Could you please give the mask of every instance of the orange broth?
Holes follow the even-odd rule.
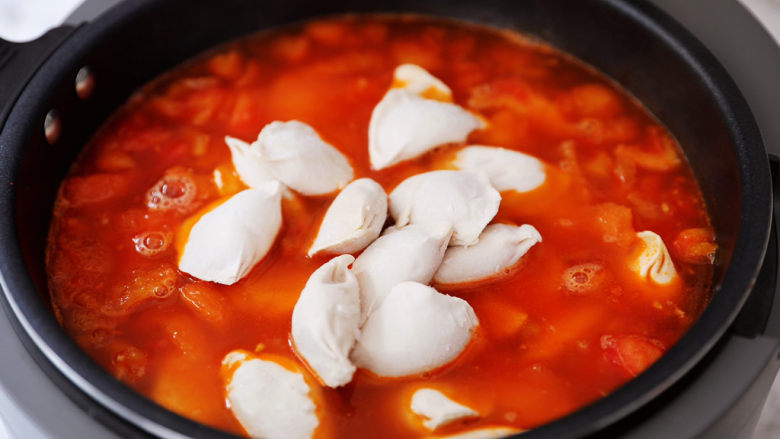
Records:
[[[393,69],[401,63],[416,63],[452,87],[454,102],[483,116],[490,126],[472,133],[467,143],[501,146],[536,156],[548,165],[545,185],[524,195],[505,191],[495,222],[535,225],[543,237],[512,271],[493,281],[438,290],[468,300],[481,324],[463,354],[440,370],[404,379],[381,379],[359,369],[351,383],[341,388],[315,390],[320,422],[317,437],[401,437],[427,434],[408,408],[411,394],[429,384],[483,415],[436,430],[438,434],[491,425],[531,428],[563,416],[609,393],[649,366],[686,331],[709,301],[715,243],[699,188],[673,137],[642,106],[603,75],[562,53],[513,33],[437,19],[405,16],[351,16],[319,20],[252,36],[230,43],[180,66],[143,88],[105,124],[76,162],[61,187],[50,232],[47,259],[53,304],[62,326],[92,358],[129,386],[169,409],[200,422],[238,434],[246,434],[227,407],[220,363],[235,348],[277,355],[299,362],[289,340],[292,310],[309,275],[332,256],[305,257],[325,211],[336,194],[319,197],[298,196],[283,201],[283,227],[271,252],[243,279],[230,287],[200,281],[178,271],[175,239],[178,229],[207,205],[244,187],[233,170],[225,134],[252,141],[270,121],[296,119],[312,125],[322,137],[349,157],[357,178],[372,177],[389,193],[401,180],[418,173],[447,167],[461,145],[446,145],[421,157],[380,171],[370,170],[367,147],[370,113],[391,85]],[[640,278],[627,268],[642,247],[634,232],[650,229],[664,238],[681,280],[663,288]],[[161,192],[180,196],[181,204],[170,210],[150,208],[148,192],[155,184]],[[225,186],[218,191],[212,172],[218,168]]]

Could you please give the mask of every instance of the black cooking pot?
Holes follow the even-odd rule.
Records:
[[[518,30],[543,40],[590,63],[613,78],[643,102],[678,138],[700,183],[720,246],[713,282],[715,292],[707,309],[680,341],[644,373],[606,397],[570,415],[524,434],[522,438],[613,437],[630,428],[633,418],[644,416],[664,395],[676,391],[716,350],[727,332],[753,336],[765,325],[776,283],[777,251],[772,227],[772,187],[769,164],[755,122],[739,90],[713,56],[679,24],[645,1],[593,0],[456,1],[418,0],[357,1],[353,0],[263,2],[247,0],[140,0],[129,0],[86,25],[57,28],[32,43],[16,45],[0,41],[0,243],[0,280],[4,294],[1,300],[21,339],[40,366],[68,395],[94,417],[127,436],[200,437],[232,437],[169,412],[120,383],[89,359],[56,324],[49,304],[44,262],[44,251],[53,202],[59,183],[84,144],[115,109],[122,105],[134,90],[164,71],[210,47],[254,31],[315,16],[345,12],[400,11],[441,15]],[[764,262],[768,242],[772,246]],[[76,76],[82,86],[76,91]]]

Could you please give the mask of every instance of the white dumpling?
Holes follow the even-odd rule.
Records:
[[[406,160],[414,158],[438,146],[449,143],[465,141],[471,131],[484,127],[483,121],[472,113],[455,104],[426,98],[420,94],[432,90],[451,100],[451,93],[448,87],[419,66],[404,64],[395,70],[395,82],[402,85],[402,88],[391,88],[373,110],[369,126],[369,153],[372,170],[380,170]]]
[[[441,284],[453,284],[477,281],[485,279],[505,271],[517,263],[528,251],[535,244],[542,241],[542,237],[536,229],[530,225],[517,226],[502,224],[493,224],[486,227],[480,236],[477,243],[468,247],[450,247],[446,251],[441,265],[434,276],[434,282]]]
[[[448,225],[442,223],[428,227],[413,225],[398,229],[393,229],[373,242],[358,257],[353,265],[352,271],[356,276],[360,288],[361,322],[364,322],[369,313],[378,307],[394,286],[405,281],[414,281],[426,284],[431,281],[441,262],[451,234],[451,229]]]
[[[417,282],[402,282],[393,287],[382,303],[368,316],[351,357],[356,365],[384,377],[400,377],[423,373],[443,366],[455,359],[467,345],[479,322],[471,306],[462,299],[442,294],[432,288]]]
[[[275,178],[297,192],[306,195],[321,195],[331,193],[347,185],[354,178],[354,172],[346,157],[334,147],[322,140],[316,131],[305,123],[293,120],[286,122],[275,121],[264,127],[252,148],[257,148],[264,164]]]
[[[199,279],[230,285],[245,277],[257,263],[265,257],[275,240],[282,224],[281,209],[281,185],[277,182],[270,182],[256,189],[246,189],[232,196],[226,201],[205,214],[193,225],[179,260],[179,269]]]
[[[352,182],[343,189],[330,205],[323,219],[314,242],[308,252],[310,256],[322,251],[336,254],[359,252],[378,237],[387,218],[387,196],[381,185],[369,178],[362,178]]]
[[[643,231],[636,233],[637,237],[643,241],[645,248],[637,258],[631,265],[631,269],[641,277],[650,279],[655,283],[661,285],[669,284],[675,279],[677,275],[675,267],[667,248],[662,239],[659,235],[651,231]]]
[[[505,438],[523,432],[523,430],[512,427],[498,426],[492,426],[488,427],[483,427],[449,435],[437,436],[433,436],[429,439],[494,439]]]
[[[349,358],[349,354],[359,335],[360,315],[360,301],[357,280],[347,267],[355,260],[352,255],[342,255],[334,258],[317,269],[309,278],[294,308],[292,316],[292,336],[296,350],[326,386],[337,387],[349,383],[356,369]]]
[[[443,144],[465,141],[470,132],[482,127],[482,122],[474,115],[455,104],[427,99],[405,89],[390,89],[373,111],[369,127],[369,151],[372,170],[380,170],[421,155]]]
[[[478,417],[479,413],[468,407],[458,403],[452,400],[438,390],[428,388],[424,388],[416,391],[412,397],[410,405],[411,411],[423,418],[423,425],[430,430],[435,430],[440,427],[461,419]]]
[[[442,222],[452,225],[453,233],[450,245],[473,245],[485,227],[498,212],[501,196],[491,185],[487,177],[481,173],[470,171],[432,171],[409,177],[397,186],[389,195],[389,205],[390,213],[399,227],[408,224],[428,224]]]
[[[519,152],[497,147],[473,145],[465,148],[458,152],[454,165],[459,169],[480,171],[486,174],[494,188],[500,192],[512,190],[522,193],[536,189],[544,183],[546,178],[546,173],[544,165],[540,160],[532,156]]]
[[[452,100],[452,93],[449,87],[443,82],[418,65],[407,63],[398,66],[394,71],[394,87],[401,88],[419,95],[424,94],[437,94],[448,100]]]
[[[244,351],[233,351],[226,355],[222,362],[223,373],[234,372],[226,377],[226,394],[230,409],[250,437],[268,439],[307,439],[312,437],[319,423],[316,413],[316,405],[309,396],[310,390],[302,375],[291,371],[273,361],[264,360],[253,356]]]
[[[244,141],[230,136],[226,136],[225,141],[231,152],[232,161],[237,173],[244,184],[251,188],[258,188],[269,182],[276,181],[271,171],[265,163],[259,151],[259,146],[255,143],[251,145]]]

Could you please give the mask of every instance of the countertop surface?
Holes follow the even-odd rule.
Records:
[[[23,41],[35,38],[48,28],[57,25],[79,5],[82,0],[0,0],[0,37],[14,41]],[[780,439],[780,379],[776,379],[760,419],[753,439]],[[765,27],[780,45],[780,0],[740,0]],[[12,439],[0,416],[0,439]]]

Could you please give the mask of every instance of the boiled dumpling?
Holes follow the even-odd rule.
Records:
[[[516,226],[503,224],[494,224],[486,227],[480,236],[477,243],[468,247],[450,247],[446,251],[441,265],[434,276],[434,282],[441,284],[453,284],[477,281],[491,277],[515,265],[527,252],[533,245],[542,241],[542,237],[534,227],[529,225]]]
[[[292,335],[295,349],[314,371],[325,385],[332,387],[338,387],[351,381],[355,368],[349,358],[349,354],[359,334],[360,316],[360,301],[357,280],[347,267],[355,260],[352,255],[341,255],[324,264],[310,276],[295,306],[292,316]]]
[[[261,156],[258,145],[254,144],[251,145],[244,141],[230,136],[226,136],[225,141],[231,152],[232,161],[237,173],[244,184],[251,188],[258,188],[269,182],[276,180],[271,171]]]
[[[544,164],[535,157],[519,152],[497,147],[475,145],[467,147],[458,152],[454,165],[459,169],[466,170],[480,171],[486,174],[494,188],[501,192],[511,190],[519,192],[527,192],[535,189],[545,183],[546,175]]]
[[[441,262],[451,234],[451,226],[441,223],[426,227],[414,225],[391,229],[366,248],[356,260],[352,269],[359,283],[361,307],[361,322],[365,321],[369,313],[380,305],[392,288],[400,282],[415,281],[427,284],[433,277]]]
[[[393,88],[401,88],[419,95],[436,96],[438,100],[452,101],[452,93],[450,89],[447,85],[423,68],[414,64],[407,63],[397,66],[394,72],[394,79]]]
[[[239,139],[227,136],[225,140],[230,150],[234,166],[242,181],[251,188],[256,188],[270,181],[278,181],[305,195],[320,195],[333,192],[345,186],[355,175],[346,157],[334,147],[322,140],[312,127],[302,122],[296,121],[281,122],[275,121],[265,126],[256,139],[251,145]]]
[[[430,430],[435,430],[440,427],[458,420],[466,418],[473,418],[479,416],[479,413],[466,406],[458,403],[452,400],[438,390],[428,388],[424,388],[416,391],[412,397],[410,408],[416,414],[424,418],[423,425]]]
[[[191,228],[179,260],[179,269],[199,279],[230,285],[241,279],[267,254],[275,240],[282,224],[281,209],[281,185],[277,182],[270,182],[256,189],[247,189],[236,194],[223,203],[203,215]]]
[[[443,366],[456,358],[468,344],[479,322],[471,306],[462,299],[442,294],[432,288],[417,282],[402,282],[393,287],[382,303],[369,315],[352,355],[355,364],[383,377],[399,377],[423,373]]]
[[[372,170],[380,170],[419,156],[436,147],[444,144],[465,141],[470,132],[482,127],[482,122],[474,115],[454,104],[424,98],[404,89],[391,89],[374,109],[369,126],[369,151]]]
[[[346,157],[334,147],[322,140],[316,131],[309,125],[295,120],[287,122],[276,121],[266,125],[260,133],[257,140],[261,155],[274,177],[294,190],[305,195],[320,195],[333,192],[343,187],[353,179],[354,173]]]
[[[471,245],[477,242],[479,235],[496,214],[502,197],[491,185],[487,177],[481,173],[470,171],[433,171],[416,175],[406,179],[391,192],[389,198],[390,215],[395,219],[397,227],[409,224],[428,224],[442,222],[452,225],[453,233],[450,245]]]
[[[319,424],[315,404],[309,396],[310,388],[305,381],[302,374],[291,371],[273,361],[260,359],[244,351],[233,351],[226,355],[222,362],[223,374],[226,379],[226,394],[230,409],[250,437],[269,439],[306,439],[312,437]]]
[[[645,248],[637,258],[631,265],[631,269],[640,276],[644,278],[648,278],[657,284],[662,285],[670,284],[675,279],[677,275],[674,264],[665,244],[660,236],[651,231],[642,231],[635,235],[643,241]]]
[[[251,187],[255,187],[269,180],[277,180],[304,195],[321,195],[333,192],[343,187],[353,179],[354,173],[346,157],[334,147],[321,139],[312,127],[302,122],[293,120],[287,122],[275,121],[265,126],[260,133],[257,140],[250,145],[238,139],[226,136],[226,141],[231,151],[235,168],[244,183]]]
[[[420,67],[406,64],[398,67],[395,72],[395,82],[403,87],[390,89],[373,110],[369,126],[369,155],[372,169],[379,170],[416,157],[440,145],[465,141],[470,132],[483,126],[481,119],[456,104],[426,98],[420,95],[430,90],[441,96],[451,98],[451,92],[442,82]]]
[[[334,200],[328,209],[322,222],[316,238],[308,253],[310,256],[321,251],[338,254],[359,252],[379,236],[387,216],[387,196],[383,188],[371,178],[363,178],[354,181],[345,187]]]

